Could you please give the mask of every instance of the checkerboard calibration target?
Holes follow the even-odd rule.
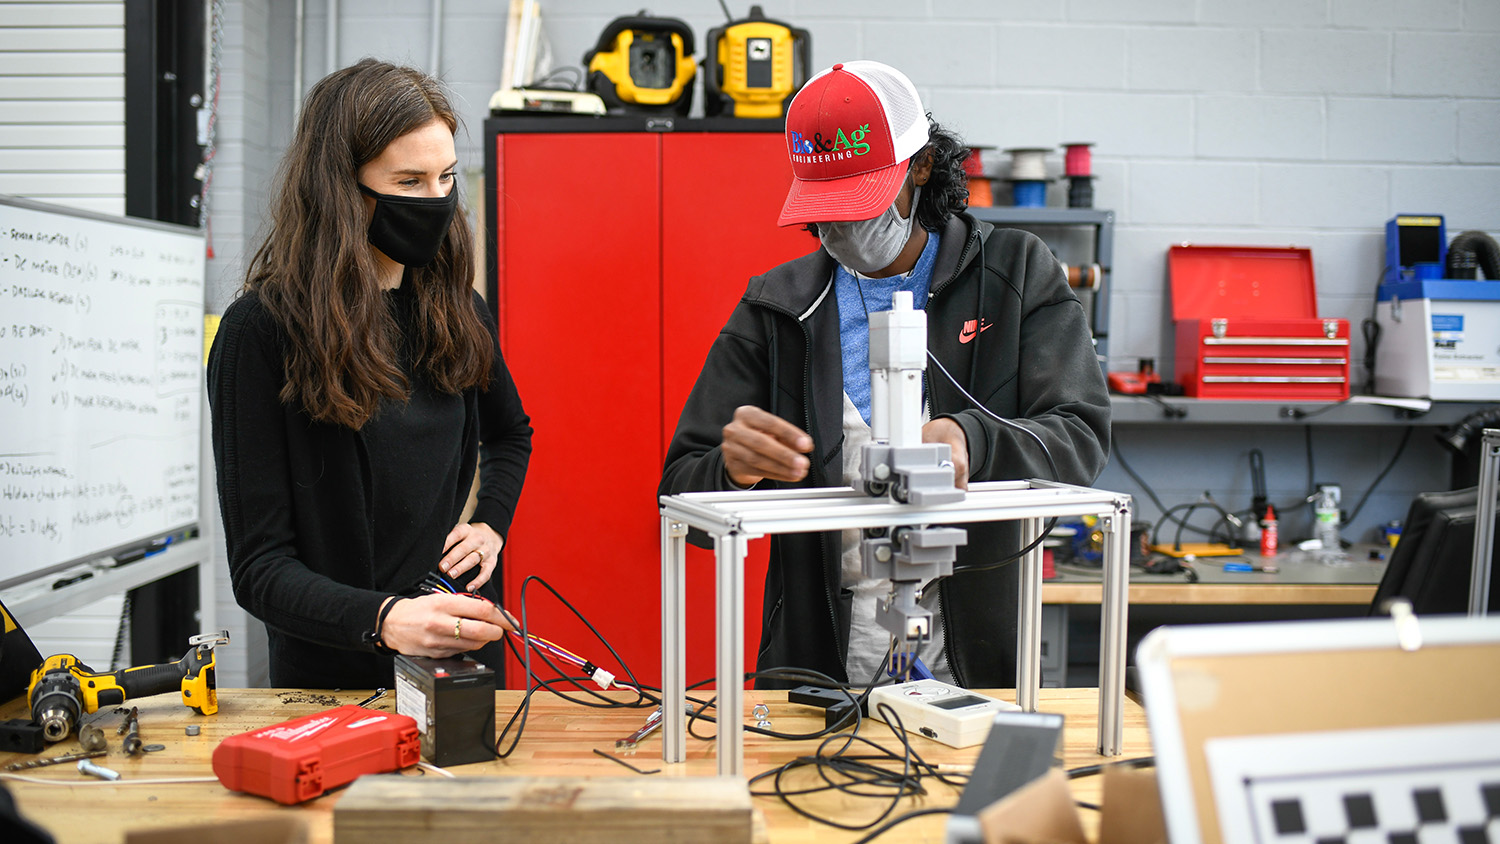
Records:
[[[1205,746],[1223,840],[1232,844],[1500,844],[1500,724],[1479,723],[1210,740]]]
[[[1266,834],[1260,840],[1280,844],[1431,844],[1438,841],[1459,844],[1500,844],[1500,770],[1490,770],[1484,775],[1489,781],[1478,781],[1466,771],[1389,773],[1377,775],[1355,775],[1317,783],[1284,781],[1273,784],[1247,783],[1247,791],[1266,800]]]

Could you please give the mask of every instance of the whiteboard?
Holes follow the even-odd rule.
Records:
[[[0,195],[0,587],[92,558],[128,549],[195,525],[199,517],[205,246],[202,232],[186,227],[100,215]]]

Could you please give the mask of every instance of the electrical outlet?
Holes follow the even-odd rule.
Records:
[[[1341,485],[1330,483],[1318,483],[1316,488],[1320,494],[1326,489],[1332,496],[1335,506],[1340,506],[1342,501]]]

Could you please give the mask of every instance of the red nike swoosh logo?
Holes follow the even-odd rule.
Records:
[[[967,344],[978,334],[988,330],[993,325],[986,321],[983,325],[979,325],[977,320],[971,320],[965,322],[961,329],[959,340],[961,344]]]

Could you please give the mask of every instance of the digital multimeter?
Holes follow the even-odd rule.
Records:
[[[884,719],[879,704],[886,704],[899,718],[904,729],[957,748],[973,746],[985,741],[997,711],[1021,711],[1016,705],[934,680],[921,680],[902,684],[876,687],[870,693],[868,703],[870,715]]]

